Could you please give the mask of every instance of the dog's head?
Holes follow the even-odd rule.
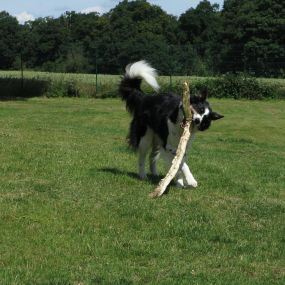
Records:
[[[193,108],[193,122],[195,126],[196,126],[198,130],[203,131],[209,128],[213,120],[217,120],[223,118],[224,116],[217,113],[213,111],[212,110],[209,104],[206,100],[207,96],[207,91],[206,89],[202,91],[200,96],[191,96],[190,101],[191,105]]]

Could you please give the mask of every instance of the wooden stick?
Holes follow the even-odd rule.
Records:
[[[190,138],[191,134],[190,127],[191,129],[192,115],[192,111],[190,105],[190,93],[188,84],[184,81],[183,88],[183,98],[182,98],[184,117],[184,121],[182,126],[183,132],[178,145],[176,155],[173,160],[170,168],[168,172],[164,178],[160,182],[155,191],[148,195],[152,198],[160,197],[165,191],[167,187],[177,173],[179,169],[186,150],[187,144]]]

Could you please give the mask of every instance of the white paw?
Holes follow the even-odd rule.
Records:
[[[176,182],[176,186],[180,188],[184,188],[184,184],[183,179],[178,179]]]
[[[187,183],[187,187],[191,187],[196,188],[198,186],[198,182],[194,179],[188,182]]]

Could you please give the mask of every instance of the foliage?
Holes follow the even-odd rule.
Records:
[[[85,14],[68,11],[58,18],[46,17],[27,22],[23,25],[19,25],[16,19],[4,11],[0,13],[0,69],[19,69],[22,65],[27,69],[58,72],[73,72],[119,74],[127,63],[145,58],[164,75],[190,75],[209,76],[231,72],[246,72],[257,76],[284,77],[285,71],[285,37],[284,24],[285,2],[281,0],[225,0],[224,5],[220,10],[218,4],[212,4],[207,0],[203,0],[194,8],[189,8],[178,18],[168,14],[156,5],[152,5],[144,0],[129,1],[123,0],[115,8],[104,14],[93,13]]]
[[[70,74],[52,73],[30,72],[25,72],[23,89],[21,84],[22,80],[18,73],[10,72],[4,72],[0,74],[0,87],[1,91],[0,98],[29,97],[41,96],[54,97],[76,97],[107,98],[118,97],[118,86],[121,76],[99,75],[97,79],[97,87],[96,84],[96,77],[91,74]],[[272,98],[276,99],[281,98],[285,99],[285,80],[275,80],[265,79],[261,80],[241,74],[228,74],[221,77],[181,77],[177,76],[167,77],[162,76],[158,79],[162,91],[171,91],[177,94],[182,94],[182,83],[186,80],[190,82],[193,93],[199,93],[200,90],[207,88],[210,96],[217,98],[252,99],[267,99]],[[143,88],[146,93],[153,93],[153,90],[143,82]]]
[[[285,92],[281,93],[280,89],[275,87],[276,86],[266,84],[257,80],[257,79],[252,77],[248,77],[243,74],[237,74],[239,75],[231,74],[226,74],[225,76],[214,79],[208,79],[203,82],[199,82],[195,87],[199,89],[207,88],[209,92],[209,97],[222,98],[245,99],[252,99],[250,100],[258,99],[281,98],[285,98]]]
[[[222,12],[222,20],[223,28],[220,37],[220,43],[218,47],[221,51],[221,56],[220,69],[222,72],[229,71],[247,71],[257,76],[284,75],[285,59],[285,21],[284,17],[285,11],[285,2],[281,0],[255,0],[249,1],[229,0],[225,0]]]
[[[180,16],[179,21],[180,28],[183,33],[182,42],[186,43],[190,43],[195,49],[197,53],[196,60],[198,64],[197,67],[199,67],[205,64],[207,72],[214,71],[215,62],[214,61],[215,57],[212,57],[212,52],[213,46],[217,39],[217,35],[219,34],[221,26],[221,18],[219,10],[219,6],[216,4],[211,5],[210,1],[204,0],[198,4],[196,8],[191,8],[184,13]],[[195,68],[195,64],[192,69],[195,70],[195,73],[199,73],[199,69]]]
[[[19,41],[20,28],[19,26],[16,18],[11,16],[6,12],[4,11],[0,12],[0,69],[8,69],[13,67],[15,62],[16,55],[19,54],[19,50],[20,46]]]
[[[147,2],[142,0],[136,1],[128,1],[124,0],[108,13],[104,15],[106,22],[103,33],[108,43],[101,43],[100,46],[105,45],[97,51],[104,64],[102,72],[113,73],[120,73],[122,69],[130,62],[139,60],[143,58],[151,62],[155,66],[159,66],[162,73],[171,74],[170,66],[172,58],[172,54],[170,49],[171,45],[177,45],[178,40],[177,35],[179,31],[175,17],[169,15],[156,5],[151,5]]]

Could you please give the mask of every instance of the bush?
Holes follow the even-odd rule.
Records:
[[[33,78],[25,78],[22,82],[21,78],[0,77],[0,98],[15,98],[19,97],[26,98],[39,96],[56,97],[78,97],[101,98],[111,98],[119,96],[118,91],[119,77],[108,76],[108,79],[98,81],[98,87],[93,80],[87,82],[75,77],[67,79],[63,77],[41,79],[37,77]],[[285,88],[281,86],[265,83],[254,78],[240,74],[236,75],[228,74],[221,77],[215,78],[191,78],[191,94],[198,93],[200,89],[208,88],[209,97],[222,98],[247,99],[253,100],[271,98],[285,98]],[[160,83],[162,91],[172,91],[177,94],[182,94],[182,82],[188,78],[174,77],[170,80],[162,77]],[[143,89],[152,94],[153,90],[143,82]]]
[[[198,89],[208,88],[209,97],[222,98],[244,99],[257,100],[255,99],[280,98],[285,98],[285,92],[276,86],[266,84],[258,81],[256,78],[248,77],[242,74],[235,75],[233,74],[228,74],[221,77],[213,79],[207,79],[203,81],[197,83],[194,87]]]
[[[80,97],[80,94],[79,89],[76,82],[72,80],[68,81],[63,81],[65,80],[59,81],[52,81],[51,79],[49,86],[48,91],[47,89],[46,96],[49,97]]]

